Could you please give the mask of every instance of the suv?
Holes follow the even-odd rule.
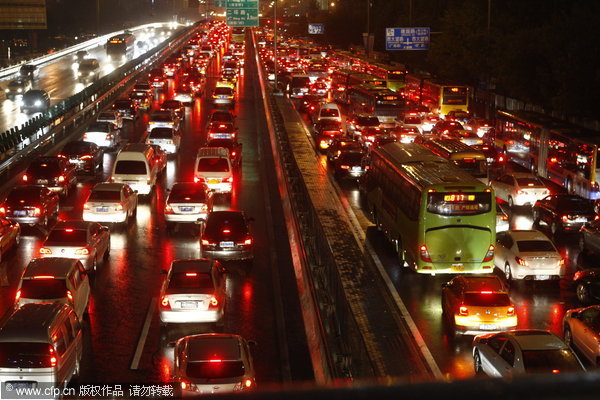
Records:
[[[50,106],[50,96],[46,91],[34,89],[35,90],[29,90],[24,93],[20,107],[21,111],[26,113],[33,112],[43,112],[47,111]]]
[[[228,148],[212,147],[201,147],[198,152],[196,159],[194,175],[194,181],[206,183],[208,187],[216,193],[231,194],[233,185],[233,163],[230,157]]]
[[[368,127],[380,127],[380,122],[377,116],[373,115],[365,114],[359,114],[354,116],[350,119],[346,121],[347,126],[348,134],[351,134],[355,138],[361,134],[362,130]]]
[[[66,197],[70,189],[76,185],[77,181],[75,173],[77,168],[69,162],[66,158],[60,157],[46,156],[37,159],[31,163],[26,172],[22,177],[22,183],[30,185],[42,185],[47,187],[54,192],[58,192]]]

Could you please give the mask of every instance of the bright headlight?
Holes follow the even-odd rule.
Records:
[[[36,100],[34,103],[34,105],[38,107],[42,105],[42,102],[40,100]]]
[[[18,93],[22,93],[22,89],[20,88],[18,88],[17,91]]]
[[[9,93],[10,91],[10,89],[6,88],[5,91],[5,93]]]

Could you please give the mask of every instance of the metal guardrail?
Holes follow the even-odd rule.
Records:
[[[183,29],[176,33],[170,38],[144,54],[130,61],[106,76],[100,79],[80,92],[51,107],[48,111],[30,120],[20,128],[12,128],[0,134],[0,153],[3,157],[3,161],[0,165],[0,179],[7,179],[17,170],[22,168],[24,162],[38,155],[44,154],[50,146],[58,142],[72,134],[74,129],[110,103],[121,92],[122,87],[158,60],[186,41],[197,28],[192,26],[192,29]]]
[[[66,55],[72,54],[80,50],[84,50],[106,44],[106,41],[113,36],[124,33],[124,30],[120,30],[75,45],[59,51],[29,60],[23,60],[12,66],[0,70],[0,79],[3,79],[16,73],[19,72],[20,67],[24,64],[30,64],[40,67]],[[163,23],[150,23],[130,29],[133,31],[141,30],[154,27],[155,28],[163,26]]]

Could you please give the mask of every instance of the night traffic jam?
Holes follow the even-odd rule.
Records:
[[[457,80],[432,75],[395,59],[359,46],[346,51],[326,42],[318,24],[292,23],[287,3],[260,2],[260,23],[236,21],[244,2],[236,0],[221,8],[200,1],[198,15],[186,22],[150,23],[112,32],[0,70],[0,90],[4,95],[0,117],[0,313],[0,398],[140,398],[142,385],[150,387],[148,397],[165,398],[220,394],[264,393],[265,398],[327,396],[327,391],[358,398],[355,388],[382,398],[401,397],[422,384],[466,386],[427,386],[424,399],[444,396],[447,390],[473,391],[467,398],[520,398],[532,376],[537,398],[567,399],[570,379],[580,385],[572,398],[592,398],[600,387],[596,373],[600,363],[600,182],[598,123],[585,125],[503,97]],[[383,387],[397,387],[398,391],[376,392]],[[342,7],[343,0],[322,7]]]

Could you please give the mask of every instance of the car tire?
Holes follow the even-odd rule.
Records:
[[[559,233],[560,231],[560,229],[558,224],[555,220],[553,221],[552,222],[550,228],[552,234],[555,235]]]
[[[404,251],[401,237],[398,237],[396,241],[397,260],[400,267],[403,268],[406,264],[405,252]]]
[[[564,328],[564,333],[563,335],[565,344],[572,348],[573,347],[572,338],[572,334],[570,329],[568,325],[565,325]]]
[[[589,304],[591,299],[591,295],[590,294],[589,289],[585,284],[584,282],[578,282],[576,286],[576,295],[579,302],[583,304]]]
[[[507,262],[506,262],[504,270],[504,273],[506,281],[510,284],[512,282],[514,278],[513,277],[511,268],[509,263]]]
[[[476,349],[473,354],[473,360],[474,370],[477,375],[482,374],[483,372],[481,364],[481,357],[479,351]]]

